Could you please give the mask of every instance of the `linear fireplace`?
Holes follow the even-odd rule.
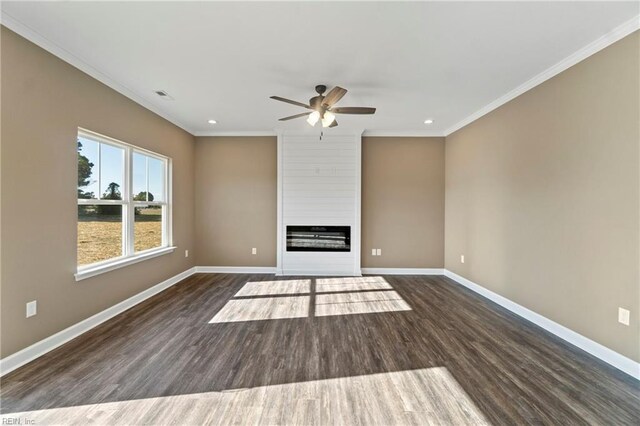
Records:
[[[351,252],[351,226],[286,226],[286,251],[319,252]]]
[[[317,134],[304,134],[284,130],[278,132],[277,250],[276,255],[276,274],[287,276],[361,276],[361,237],[361,132],[351,130],[348,134],[336,129],[319,139]]]

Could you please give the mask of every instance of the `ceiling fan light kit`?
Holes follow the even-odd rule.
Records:
[[[335,120],[335,116],[331,111],[327,111],[323,114],[325,115],[322,118],[322,127],[330,127],[330,126]]]
[[[306,121],[312,126],[316,126],[315,125],[318,121],[320,118],[320,113],[317,111],[315,111],[308,115],[308,117]]]
[[[326,96],[323,95],[326,90],[326,85],[317,85],[315,89],[318,95],[311,98],[308,105],[300,102],[276,96],[271,96],[272,99],[302,107],[313,111],[282,118],[278,121],[285,121],[306,116],[308,124],[314,127],[320,120],[323,128],[332,128],[338,125],[335,114],[350,114],[367,115],[375,113],[376,109],[371,107],[333,107],[347,93],[346,89],[336,86],[328,92]]]

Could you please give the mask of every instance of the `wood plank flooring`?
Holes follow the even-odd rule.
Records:
[[[39,424],[381,424],[422,424],[465,425],[469,424],[640,425],[640,383],[444,277],[384,276],[341,278],[279,277],[263,275],[197,274],[1,379],[0,409],[3,425],[12,419]]]

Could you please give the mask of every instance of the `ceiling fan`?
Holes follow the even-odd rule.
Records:
[[[332,89],[325,95],[323,95],[327,88],[325,85],[317,85],[315,89],[318,95],[310,99],[308,105],[303,103],[273,95],[269,98],[294,105],[296,105],[313,111],[311,112],[306,112],[282,118],[278,121],[285,121],[306,116],[308,117],[306,121],[312,126],[315,126],[318,121],[321,121],[323,127],[336,127],[338,124],[335,118],[335,114],[375,114],[376,108],[369,107],[333,107],[348,91],[345,89],[337,86]]]

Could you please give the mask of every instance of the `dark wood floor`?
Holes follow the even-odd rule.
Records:
[[[320,424],[372,423],[509,424],[572,424],[640,425],[640,383],[444,277],[387,276],[362,280],[324,281],[317,279],[259,275],[197,274],[3,378],[0,394],[2,416],[35,419],[38,424],[56,423],[193,424],[211,423]]]

